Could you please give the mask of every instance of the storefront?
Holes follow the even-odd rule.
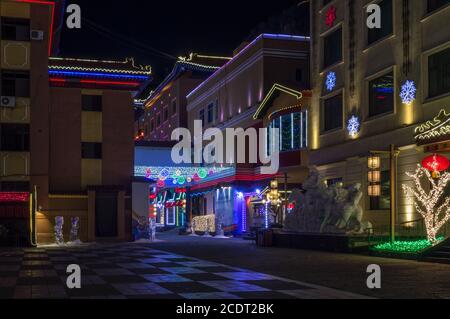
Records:
[[[30,194],[25,192],[0,192],[0,245],[15,246],[27,246],[31,244],[31,239],[33,242],[35,234],[31,232],[34,229],[32,211],[30,207],[32,204]]]

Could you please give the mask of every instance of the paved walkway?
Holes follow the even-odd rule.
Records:
[[[443,298],[450,299],[450,265],[430,263],[347,254],[276,248],[266,248],[258,247],[251,242],[238,239],[225,240],[178,236],[172,233],[164,233],[157,236],[165,241],[154,245],[153,248],[186,255],[232,266],[245,268],[254,271],[308,283],[378,298]],[[368,276],[366,272],[367,266],[372,264],[380,265],[382,270],[382,289],[371,290],[367,288],[366,281]]]
[[[95,245],[82,248],[68,248],[30,249],[10,251],[0,251],[0,298],[37,299],[47,298],[62,299],[70,298],[121,299],[125,298],[172,299],[272,299],[365,298],[364,296],[279,277],[246,269],[232,267],[217,263],[155,249],[153,244],[120,244],[116,245]],[[82,269],[82,288],[71,290],[66,287],[66,269],[69,264],[79,264]]]

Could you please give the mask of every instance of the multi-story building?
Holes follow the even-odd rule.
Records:
[[[111,238],[126,240],[131,239],[131,184],[134,171],[134,147],[133,128],[134,118],[133,97],[143,84],[151,80],[151,71],[149,67],[136,66],[132,58],[121,61],[105,61],[59,58],[50,58],[49,66],[50,104],[42,106],[40,122],[45,123],[48,128],[38,136],[40,148],[36,153],[40,156],[41,172],[47,172],[37,189],[37,235],[39,242],[51,241],[53,237],[53,223],[56,216],[65,217],[66,231],[70,231],[71,217],[80,218],[80,239],[91,241]]]
[[[222,57],[207,56],[196,54],[191,54],[188,58],[181,58],[176,62],[172,71],[158,86],[150,95],[144,103],[145,111],[139,118],[135,126],[136,134],[136,138],[140,140],[151,141],[170,141],[172,132],[176,128],[183,127],[187,127],[187,117],[186,106],[187,104],[186,95],[214,72],[222,65],[227,62],[230,58]]]
[[[0,55],[1,63],[1,80],[0,133],[1,137],[0,162],[0,224],[3,229],[0,241],[7,244],[29,244],[30,204],[31,204],[30,193],[34,185],[39,185],[45,181],[48,170],[44,167],[47,162],[44,153],[48,152],[47,143],[42,143],[48,132],[48,115],[45,111],[50,101],[48,85],[48,56],[57,52],[61,22],[63,1],[47,2],[30,0],[16,1],[0,1],[1,47]]]
[[[383,0],[379,1],[353,0],[311,1],[311,23],[312,45],[311,65],[313,94],[310,115],[310,165],[316,165],[328,184],[342,183],[348,186],[359,182],[363,187],[365,195],[361,203],[365,213],[365,219],[373,223],[376,230],[388,229],[390,222],[391,197],[390,188],[391,177],[389,159],[382,157],[380,183],[381,196],[368,196],[368,157],[372,151],[388,151],[390,143],[400,151],[396,173],[397,182],[395,186],[397,203],[393,209],[396,213],[397,229],[418,228],[422,221],[415,208],[411,197],[403,194],[402,185],[412,183],[405,173],[414,171],[425,156],[437,152],[448,153],[449,134],[440,134],[439,140],[415,141],[417,127],[428,121],[428,129],[433,131],[439,119],[435,120],[442,110],[450,113],[450,31],[446,24],[450,19],[450,1],[417,0],[411,1]],[[378,4],[381,10],[381,28],[369,28],[367,8],[370,4]]]
[[[0,162],[0,207],[1,243],[22,245],[54,242],[55,217],[64,217],[64,235],[68,241],[73,217],[80,220],[80,240],[85,241],[113,238],[123,240],[131,238],[131,181],[133,174],[134,146],[133,131],[133,93],[139,91],[142,84],[151,79],[151,68],[136,66],[131,58],[122,62],[55,58],[48,57],[57,53],[64,1],[49,2],[29,0],[0,2],[1,44],[1,94],[0,133],[1,137]]]
[[[245,43],[236,50],[233,58],[188,95],[188,127],[194,137],[194,120],[200,120],[203,124],[203,130],[210,128],[217,128],[224,131],[228,128],[241,128],[245,130],[249,128],[275,127],[281,129],[280,122],[287,130],[285,136],[286,141],[281,141],[281,160],[282,166],[280,173],[286,168],[294,166],[297,171],[302,171],[301,167],[307,165],[307,159],[302,154],[307,145],[307,117],[306,108],[309,103],[309,92],[301,93],[309,87],[309,38],[301,36],[262,34],[249,43]],[[220,213],[219,219],[227,227],[234,227],[241,231],[247,230],[261,215],[260,206],[256,208],[249,204],[250,199],[267,187],[272,179],[277,178],[279,174],[265,175],[261,173],[261,164],[250,164],[250,154],[246,154],[247,164],[234,164],[226,170],[193,183],[190,189],[192,197],[189,207],[191,216],[208,216]],[[300,183],[304,174],[298,174],[297,178],[288,175],[289,183]],[[280,181],[286,181],[282,173]],[[247,145],[249,149],[257,145]],[[219,162],[216,167],[222,166]]]

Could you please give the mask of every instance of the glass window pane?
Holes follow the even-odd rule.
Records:
[[[343,112],[342,97],[342,93],[336,96],[325,100],[323,110],[323,130],[324,132],[336,129],[342,128],[343,122]]]
[[[447,49],[432,55],[429,58],[429,97],[433,97],[441,95],[450,92],[450,48]]]
[[[382,13],[381,18],[381,29],[374,28],[372,29],[368,29],[368,43],[369,45],[375,42],[392,34],[393,32],[393,25],[392,4],[392,0],[384,0],[379,3]]]
[[[393,112],[394,108],[394,89],[393,72],[388,74],[369,82],[369,116],[371,117],[376,116],[382,114]]]
[[[324,69],[338,62],[342,61],[342,29],[340,29],[335,31],[324,39]]]

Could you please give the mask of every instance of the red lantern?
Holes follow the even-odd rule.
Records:
[[[444,156],[436,154],[434,154],[434,155],[426,157],[422,162],[422,166],[427,169],[433,173],[433,177],[435,178],[439,177],[439,172],[446,171],[450,166],[450,162],[448,158]]]

